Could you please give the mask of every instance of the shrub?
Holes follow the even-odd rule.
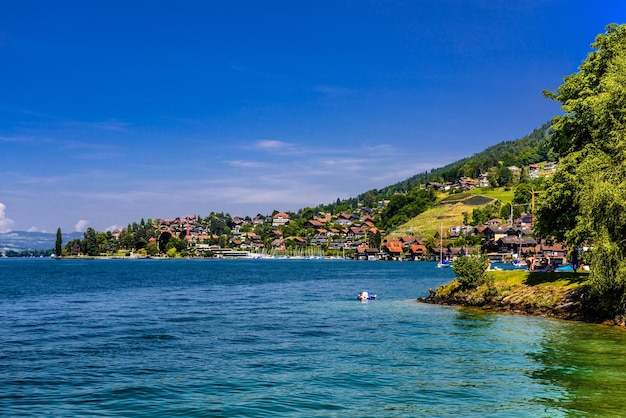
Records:
[[[489,260],[484,256],[476,256],[470,255],[468,256],[463,256],[456,259],[453,264],[452,268],[458,279],[463,289],[469,289],[477,287],[485,282],[486,272],[489,266]]]

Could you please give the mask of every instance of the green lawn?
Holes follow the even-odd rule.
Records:
[[[514,190],[510,190],[506,191],[502,188],[491,189],[485,188],[479,188],[470,190],[468,193],[481,195],[484,196],[499,200],[504,204],[512,202],[514,195]]]
[[[421,238],[432,236],[439,231],[441,226],[445,231],[452,226],[462,225],[464,220],[463,213],[466,212],[471,215],[474,208],[491,203],[496,199],[506,203],[512,201],[514,192],[512,190],[506,191],[502,188],[498,189],[475,189],[462,193],[452,194],[442,193],[441,200],[437,205],[400,226],[394,231],[390,233],[390,236],[415,236]]]

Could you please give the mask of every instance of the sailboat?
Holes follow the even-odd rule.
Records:
[[[520,231],[519,236],[519,241],[517,257],[512,263],[513,266],[517,268],[527,268],[527,264],[525,260],[523,260],[521,256],[522,238],[522,234]]]
[[[438,263],[437,264],[437,268],[443,268],[450,267],[450,263],[446,260],[443,259],[443,242],[442,229],[442,225],[440,225],[440,259]]]

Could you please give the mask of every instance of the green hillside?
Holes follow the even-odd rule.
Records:
[[[478,207],[483,207],[498,200],[503,203],[510,203],[513,198],[513,190],[507,191],[503,189],[475,189],[466,193],[452,194],[441,194],[439,201],[435,206],[423,212],[397,228],[388,235],[393,236],[414,236],[420,238],[433,236],[441,227],[445,230],[452,226],[462,225],[464,222],[464,213],[471,214],[474,209]]]

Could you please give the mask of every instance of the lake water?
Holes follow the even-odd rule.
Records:
[[[435,269],[435,263],[289,260],[80,260],[0,259],[0,416],[173,416],[390,417],[437,416],[491,417],[524,416],[543,417],[626,416],[626,331],[616,328],[540,318],[504,315],[417,303],[414,299],[454,277],[450,269]],[[355,298],[362,289],[378,295],[377,299],[360,304]]]

